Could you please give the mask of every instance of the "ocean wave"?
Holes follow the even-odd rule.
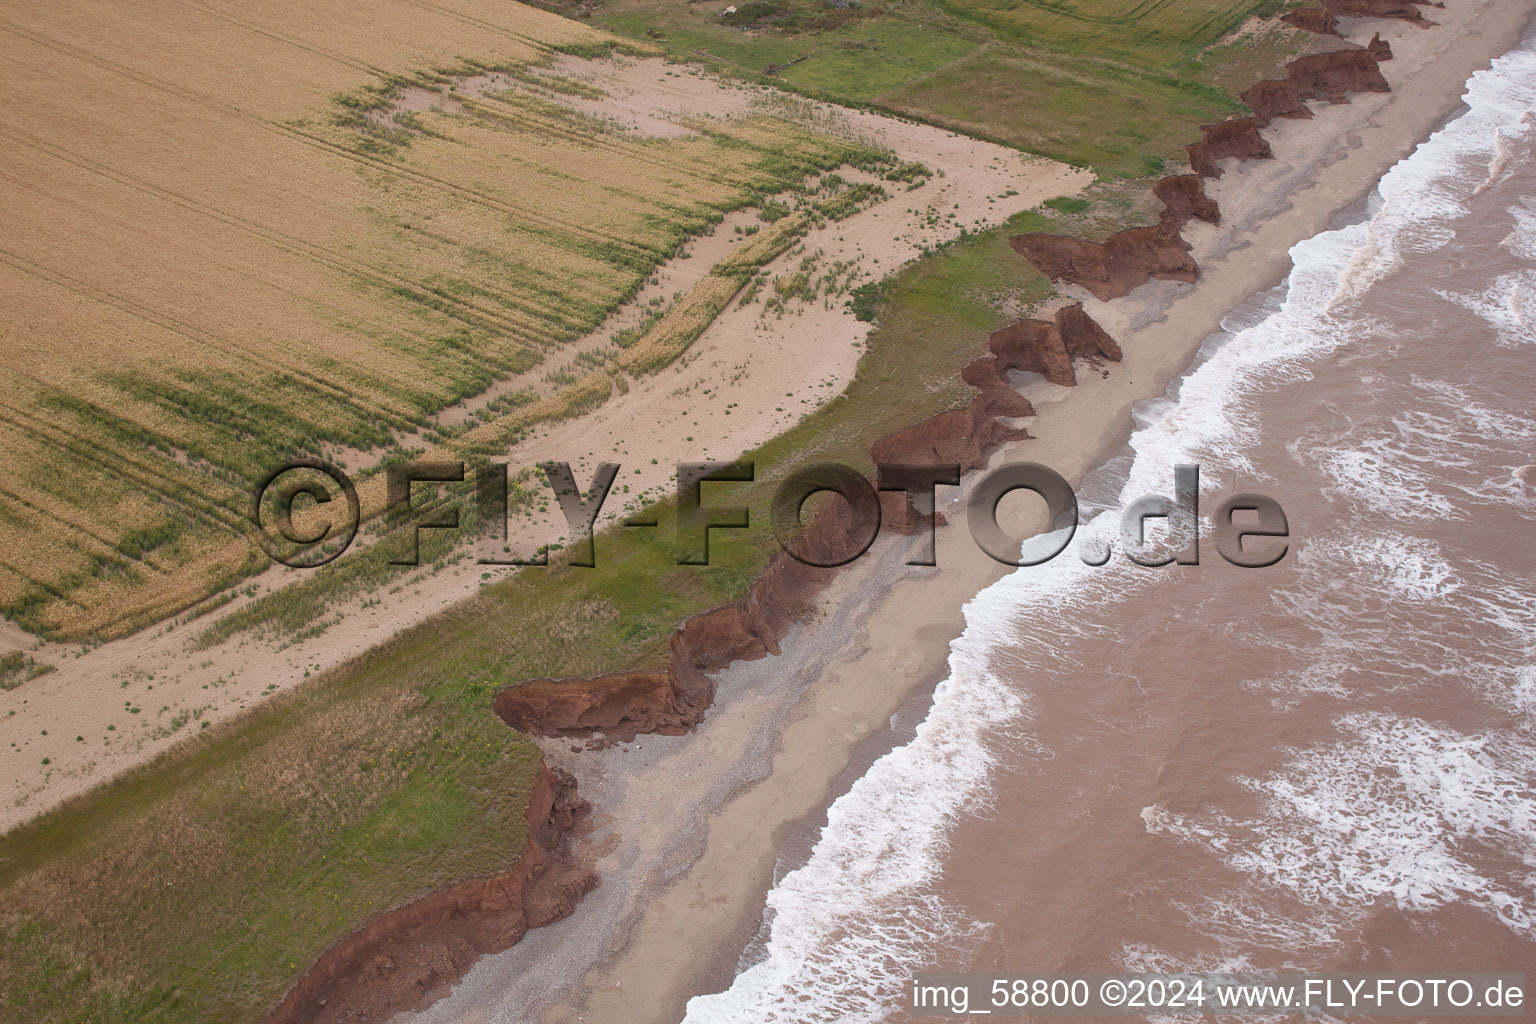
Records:
[[[1411,156],[1395,165],[1378,185],[1379,202],[1333,300],[1341,305],[1355,302],[1402,263],[1403,253],[1435,251],[1455,239],[1454,224],[1470,211],[1469,201],[1507,174],[1511,147],[1535,134],[1529,115],[1536,106],[1536,50],[1521,46],[1493,62],[1492,67],[1471,77],[1463,98],[1468,110],[1422,143]]]
[[[1523,864],[1536,843],[1536,758],[1526,737],[1500,731],[1468,735],[1421,720],[1380,713],[1342,715],[1337,724],[1346,737],[1335,743],[1292,752],[1282,769],[1244,784],[1264,799],[1264,815],[1242,822],[1218,813],[1188,817],[1167,815],[1156,824],[1159,831],[1212,850],[1231,866],[1290,892],[1311,907],[1367,907],[1384,900],[1408,911],[1427,911],[1458,901],[1485,909],[1519,936],[1531,937],[1536,926],[1536,900],[1524,867],[1495,871],[1490,863]]]
[[[1471,295],[1437,289],[1439,296],[1460,306],[1477,315],[1492,327],[1500,344],[1511,347],[1536,343],[1536,271],[1522,270],[1499,275],[1486,291]]]

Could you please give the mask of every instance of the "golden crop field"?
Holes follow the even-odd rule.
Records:
[[[293,454],[343,455],[350,470],[371,463],[446,406],[539,363],[598,324],[686,239],[734,208],[844,160],[853,145],[774,117],[696,124],[691,136],[640,139],[552,101],[550,91],[592,91],[585,83],[534,72],[559,52],[606,53],[614,38],[516,2],[395,0],[146,0],[133,4],[8,2],[0,12],[5,57],[0,83],[0,439],[8,469],[0,483],[0,611],[47,638],[116,636],[186,607],[267,563],[246,537],[250,485]],[[399,97],[496,72],[513,84],[406,113]]]

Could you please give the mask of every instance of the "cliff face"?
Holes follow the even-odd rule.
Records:
[[[1283,16],[1282,20],[1299,28],[1318,34],[1342,36],[1338,30],[1337,19],[1324,8],[1306,8],[1292,11]]]
[[[686,715],[680,709],[667,672],[634,671],[610,673],[586,680],[534,679],[497,694],[493,701],[493,709],[508,725],[525,733],[546,736],[583,735],[600,732],[617,740],[628,740],[642,732],[676,733],[687,729]]]
[[[810,609],[812,596],[829,582],[835,570],[810,566],[779,551],[743,598],[690,616],[671,634],[669,662],[665,670],[617,672],[589,678],[537,679],[501,690],[493,699],[493,709],[509,726],[536,736],[600,737],[598,743],[626,742],[643,733],[681,734],[696,725],[712,702],[715,690],[710,674],[734,662],[754,660],[779,652],[778,640]],[[830,561],[851,548],[859,529],[846,502],[833,501],[821,508],[799,540],[804,553],[815,560]],[[898,530],[904,524],[895,520],[885,525]]]
[[[1299,28],[1318,34],[1342,36],[1338,26],[1338,17],[1387,18],[1409,21],[1424,29],[1435,24],[1424,17],[1418,6],[1442,6],[1422,0],[1324,0],[1324,7],[1296,9],[1283,16],[1282,20]]]
[[[1085,358],[1096,364],[1101,359],[1119,362],[1123,354],[1119,345],[1101,326],[1088,315],[1081,304],[1077,303],[1058,310],[1055,319],[1056,326],[1061,335],[1067,351],[1075,358]]]
[[[986,455],[999,444],[1030,437],[1026,430],[1006,426],[986,411],[984,403],[978,398],[966,409],[942,413],[881,439],[874,447],[875,459],[888,464],[924,465],[960,465],[962,473],[984,465]]]
[[[1331,15],[1367,18],[1386,18],[1410,21],[1423,28],[1437,24],[1425,18],[1419,6],[1441,6],[1422,0],[1324,0],[1324,10]]]
[[[1011,387],[1006,378],[1006,370],[996,355],[986,355],[978,358],[962,368],[961,375],[965,382],[978,389],[979,395],[973,402],[982,413],[995,417],[1021,417],[1034,415],[1034,410],[1030,402]]]
[[[1162,219],[1180,229],[1191,219],[1200,219],[1215,225],[1220,223],[1220,210],[1217,202],[1207,196],[1202,178],[1198,174],[1167,175],[1154,186],[1154,196],[1165,205]]]
[[[1198,266],[1189,254],[1190,246],[1183,240],[1176,225],[1165,221],[1155,226],[1132,228],[1118,232],[1101,243],[1043,233],[1022,234],[1010,239],[1010,245],[1053,281],[1065,281],[1083,286],[1099,300],[1122,297],[1153,278],[1191,283],[1198,278]]]
[[[989,338],[993,371],[1000,377],[1013,369],[1039,373],[1052,383],[1064,386],[1076,386],[1073,359],[1084,358],[1096,363],[1103,359],[1119,361],[1122,355],[1119,345],[1086,313],[1080,303],[1059,309],[1053,321],[1029,319],[1019,320],[993,332]]]
[[[1370,48],[1342,50],[1299,58],[1287,65],[1288,79],[1302,99],[1319,99],[1336,104],[1349,103],[1348,94],[1352,92],[1388,93],[1392,90],[1379,68],[1379,55]]]
[[[1023,319],[1007,325],[993,332],[989,338],[989,348],[995,353],[1000,369],[1006,371],[1016,369],[1040,374],[1051,383],[1063,386],[1074,386],[1076,381],[1071,359],[1059,332],[1053,323],[1030,319]]]
[[[588,806],[576,793],[576,780],[560,769],[545,769],[536,780],[527,812],[529,831],[526,851],[508,872],[455,885],[374,918],[365,927],[320,956],[268,1018],[266,1024],[340,1024],[345,1021],[384,1021],[396,1013],[423,1008],[481,957],[513,946],[529,930],[568,916],[583,896],[597,885],[597,875],[570,857],[568,835]]]
[[[1309,119],[1313,117],[1312,111],[1303,101],[1295,84],[1288,80],[1265,80],[1257,83],[1241,94],[1240,98],[1255,112],[1255,117],[1259,125],[1267,125],[1276,118]]]
[[[1191,167],[1199,176],[1217,178],[1223,176],[1218,161],[1229,158],[1242,160],[1257,159],[1273,159],[1273,153],[1269,144],[1259,133],[1260,124],[1255,117],[1237,117],[1215,124],[1201,126],[1202,140],[1186,147]]]
[[[1300,58],[1287,64],[1287,79],[1258,82],[1240,96],[1254,111],[1259,125],[1267,125],[1275,117],[1308,118],[1312,116],[1304,100],[1325,100],[1331,103],[1347,103],[1349,92],[1389,92],[1390,88],[1379,68],[1382,52],[1390,58],[1390,47],[1377,36],[1370,47],[1342,50]]]

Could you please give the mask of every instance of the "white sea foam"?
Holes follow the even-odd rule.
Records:
[[[1479,316],[1493,327],[1500,344],[1511,346],[1536,343],[1536,271],[1522,270],[1501,275],[1483,292],[1470,295],[1444,291],[1436,292],[1443,298],[1456,303]]]
[[[1494,328],[1500,345],[1513,346],[1536,343],[1536,269],[1522,269],[1498,275],[1486,290],[1471,294],[1437,290],[1437,294],[1473,312]],[[1500,245],[1516,258],[1530,264],[1536,264],[1536,199],[1523,197],[1508,211],[1512,222],[1512,229]],[[1536,158],[1536,131],[1531,131],[1522,155],[1525,160]]]
[[[1410,157],[1394,166],[1377,187],[1381,201],[1341,283],[1335,303],[1353,302],[1399,265],[1404,252],[1435,251],[1454,238],[1454,223],[1468,213],[1470,200],[1506,174],[1509,148],[1536,131],[1528,115],[1536,106],[1536,50],[1522,46],[1498,59],[1490,69],[1472,76],[1463,97],[1469,109],[1422,144]]]
[[[1281,770],[1245,783],[1265,800],[1263,816],[1239,822],[1218,813],[1188,818],[1165,816],[1159,830],[1215,851],[1229,864],[1287,890],[1305,904],[1317,907],[1367,908],[1385,899],[1406,910],[1426,911],[1454,901],[1482,907],[1520,935],[1531,936],[1536,918],[1536,890],[1526,868],[1494,875],[1486,867],[1489,851],[1520,865],[1536,845],[1536,756],[1525,737],[1501,732],[1466,735],[1423,721],[1378,712],[1343,715],[1338,723],[1345,737],[1336,743],[1293,752]]]
[[[1432,540],[1388,532],[1366,536],[1360,543],[1344,548],[1344,557],[1384,583],[1398,595],[1414,601],[1431,601],[1444,598],[1453,593],[1461,586],[1452,567],[1441,554],[1439,545]]]
[[[741,972],[727,991],[689,1001],[688,1022],[877,1021],[891,1013],[912,970],[933,965],[945,944],[967,941],[981,928],[937,896],[949,829],[981,803],[1001,755],[1026,734],[1030,704],[1019,660],[1060,665],[1063,629],[1094,630],[1088,616],[1062,613],[1111,603],[1150,578],[1116,558],[1103,568],[1089,568],[1071,550],[1051,562],[1007,576],[965,606],[966,629],[950,648],[949,671],[914,738],[881,758],[829,809],[828,822],[805,864],[783,878],[768,895],[766,937],[759,960]],[[1275,814],[1254,822],[1177,818],[1158,806],[1144,811],[1147,826],[1217,850],[1233,863],[1318,902],[1391,896],[1411,907],[1473,897],[1515,928],[1528,929],[1535,906],[1513,880],[1489,878],[1457,854],[1457,841],[1536,845],[1530,776],[1512,786],[1505,737],[1457,737],[1420,722],[1361,716],[1345,720],[1350,736],[1329,749],[1296,752],[1284,771],[1251,783]],[[1387,174],[1366,223],[1325,232],[1292,248],[1293,271],[1277,311],[1257,323],[1228,324],[1231,338],[1182,380],[1175,402],[1146,403],[1139,411],[1122,499],[1169,491],[1177,462],[1214,461],[1257,476],[1248,456],[1260,438],[1242,406],[1261,392],[1310,377],[1309,363],[1354,341],[1373,326],[1344,314],[1407,253],[1446,245],[1476,183],[1502,176],[1498,150],[1528,128],[1520,116],[1536,103],[1536,53],[1520,49],[1468,83],[1468,111]],[[1398,535],[1344,556],[1406,599],[1429,605],[1459,594],[1466,583],[1435,547]],[[1339,481],[1361,480],[1431,502],[1441,496],[1395,467],[1405,453],[1388,443],[1370,463],[1323,451],[1316,453]],[[1114,541],[1118,517],[1105,514],[1081,527],[1078,542]],[[1397,436],[1422,444],[1434,424],[1406,417]],[[1297,922],[1295,935],[1320,943],[1331,919]],[[1493,599],[1515,628],[1523,608]],[[1522,671],[1516,690],[1536,691],[1536,671]],[[1352,846],[1341,819],[1366,839]],[[1157,962],[1155,951],[1141,950],[1142,963]],[[1233,904],[1234,929],[1246,918]],[[1052,634],[1029,625],[1050,621]]]

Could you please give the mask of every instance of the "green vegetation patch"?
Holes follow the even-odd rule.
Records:
[[[539,762],[538,748],[507,729],[487,711],[489,686],[460,660],[471,639],[460,634],[443,647],[418,634],[406,637],[291,697],[275,697],[257,713],[213,730],[133,773],[0,839],[0,1019],[31,1022],[260,1021],[314,956],[377,913],[456,881],[508,868],[525,844],[524,809]]]
[[[596,11],[597,24],[665,48],[673,57],[846,104],[869,105],[1121,177],[1156,175],[1198,135],[1198,125],[1240,109],[1234,94],[1297,52],[1299,33],[1285,26],[1243,30],[1249,19],[1278,13],[1280,0],[905,0],[900,3],[854,3],[843,19],[818,18],[833,8],[823,0],[753,0],[722,17],[722,7],[643,0],[613,0]]]
[[[55,667],[50,664],[36,662],[33,657],[18,650],[11,651],[0,657],[0,690],[11,690],[30,680],[53,671]]]
[[[1165,162],[1183,159],[1183,145],[1199,137],[1199,125],[1221,119],[1240,107],[1236,101],[1197,83],[1103,64],[1094,60],[1031,54],[995,47],[885,96],[883,101],[902,112],[1074,164],[1094,167],[1102,176],[1137,177],[1161,174]]]

